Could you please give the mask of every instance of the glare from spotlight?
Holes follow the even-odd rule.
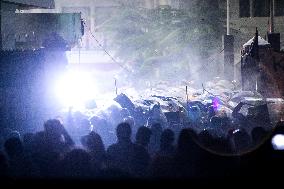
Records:
[[[96,94],[95,86],[95,82],[90,73],[86,72],[81,72],[69,71],[60,78],[57,82],[55,92],[56,90],[56,95],[61,104],[66,107],[71,107],[80,108],[84,107],[86,102],[94,98]]]
[[[284,135],[280,134],[275,135],[272,139],[272,142],[271,140],[274,150],[284,150]]]

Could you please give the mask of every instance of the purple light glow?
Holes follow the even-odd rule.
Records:
[[[214,109],[214,110],[218,110],[220,106],[220,103],[219,98],[215,97],[214,97],[212,101],[212,102]]]

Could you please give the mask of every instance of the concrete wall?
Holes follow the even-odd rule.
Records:
[[[86,22],[87,27],[85,34],[82,39],[82,46],[78,45],[77,49],[79,48],[83,50],[99,50],[100,48],[97,43],[93,38],[89,31],[90,30],[96,37],[99,42],[107,47],[108,45],[107,37],[103,33],[99,31],[99,27],[102,22],[102,20],[106,20],[108,18],[108,14],[112,14],[112,11],[116,11],[115,9],[123,3],[127,2],[136,4],[143,7],[151,9],[151,8],[155,8],[160,5],[175,5],[173,4],[179,5],[180,0],[79,0],[55,0],[55,9],[40,9],[24,10],[20,12],[27,13],[59,13],[66,12],[70,13],[73,12],[82,13],[82,17]],[[174,7],[178,9],[178,6]]]
[[[81,29],[80,14],[53,14],[55,15],[47,14],[26,14],[16,13],[22,6],[8,2],[1,1],[1,14],[0,18],[1,24],[0,23],[1,38],[0,43],[1,41],[0,49],[9,50],[22,49],[17,46],[18,44],[23,43],[23,49],[35,49],[40,48],[44,39],[52,32],[56,32],[64,38],[71,47],[76,43],[81,36]],[[47,4],[47,1],[42,1],[43,3]],[[30,4],[34,3],[30,0]],[[22,4],[26,1],[21,1]]]
[[[15,13],[23,6],[16,4],[10,3],[13,1],[1,1],[0,32],[1,32],[0,49],[5,50],[13,50],[17,49],[17,43],[23,43],[23,45],[27,45],[22,49],[30,49],[39,48],[42,42],[46,37],[49,33],[54,32],[58,33],[71,45],[78,42],[78,40],[81,36],[81,30],[80,15],[73,15],[69,14],[61,15],[39,15],[31,14],[33,15]],[[33,1],[28,1],[31,3],[28,5],[37,5]],[[47,5],[47,1],[42,1],[42,3]],[[22,3],[29,2],[25,1],[17,1]],[[45,23],[44,20],[49,20],[49,23]],[[34,43],[32,44],[26,44],[28,43]]]
[[[11,36],[11,34],[7,33],[3,34],[5,29],[10,22],[10,19],[6,20],[6,17],[11,18],[13,18],[13,13],[14,15],[15,11],[18,7],[18,5],[13,4],[1,1],[0,4],[1,4],[1,8],[0,25],[1,42],[1,50],[4,45],[3,44],[6,40],[10,40],[8,38],[12,37]],[[12,27],[10,30],[12,32],[14,32]],[[6,48],[10,48],[8,49],[12,48],[10,46]]]
[[[95,50],[99,49],[99,48],[96,42],[92,37],[89,30],[93,32],[98,40],[103,44],[105,43],[105,39],[103,34],[98,31],[99,20],[103,15],[107,14],[111,14],[111,9],[120,6],[115,0],[79,0],[81,1],[75,0],[55,0],[55,9],[35,9],[21,12],[28,13],[70,13],[74,12],[83,14],[80,16],[85,20],[86,24],[85,30],[86,28],[85,34],[82,38],[82,43],[77,45],[77,49],[88,50]],[[110,13],[105,13],[107,11]]]
[[[255,28],[257,27],[259,31],[259,35],[264,38],[265,38],[266,35],[268,31],[269,27],[268,22],[269,24],[269,17],[254,17],[240,18],[239,15],[240,8],[239,5],[239,0],[230,0],[231,4],[231,10],[230,8],[231,16],[231,21],[230,25],[233,30],[233,34],[235,35],[235,39],[236,43],[235,44],[236,52],[239,52],[241,49],[243,44],[247,42],[248,40],[254,36],[255,32]],[[279,16],[274,18],[275,24],[275,32],[279,32],[281,35],[281,47],[284,48],[284,18],[283,16]]]
[[[12,50],[19,49],[17,50],[37,49],[42,47],[42,44],[52,32],[54,32],[60,35],[67,42],[69,46],[72,46],[78,42],[78,40],[81,36],[81,29],[80,14],[28,14],[14,13],[7,11],[2,13],[2,21],[1,25],[2,31],[2,50]]]
[[[247,17],[241,18],[239,14],[240,11],[239,0],[230,0],[230,22],[231,34],[234,35],[235,41],[234,45],[235,63],[235,69],[234,73],[235,77],[236,80],[240,80],[240,65],[239,65],[241,58],[241,54],[240,52],[242,48],[242,45],[246,43],[247,41],[253,37],[254,37],[256,28],[257,26],[259,33],[259,35],[265,39],[266,39],[266,36],[269,29],[269,17]],[[277,32],[281,34],[281,48],[284,49],[284,17],[282,16],[279,16],[275,17],[274,22],[275,32]],[[219,4],[221,5],[223,10],[226,11],[226,4],[225,0],[223,0],[223,2]]]

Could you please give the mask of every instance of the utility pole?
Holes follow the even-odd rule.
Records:
[[[274,0],[270,0],[270,31],[268,32],[273,33],[274,31]]]
[[[230,0],[227,0],[227,35],[230,35]]]
[[[254,5],[253,0],[249,0],[250,6],[250,17],[254,17]]]
[[[227,31],[226,35],[223,35],[223,39],[224,59],[224,75],[225,79],[227,79],[231,81],[234,80],[234,39],[233,35],[230,35],[230,0],[227,0]]]
[[[274,15],[275,5],[274,0],[270,0],[270,15],[269,30],[267,34],[268,40],[268,41],[271,45],[274,50],[276,51],[280,51],[280,33],[275,33],[274,28]]]

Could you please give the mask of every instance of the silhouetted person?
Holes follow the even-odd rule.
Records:
[[[147,121],[147,125],[150,126],[157,124],[161,124],[159,125],[163,128],[167,128],[168,125],[167,120],[167,119],[161,108],[160,104],[155,104],[152,108],[150,112],[149,111],[149,116]]]
[[[167,129],[162,132],[160,140],[160,148],[153,158],[150,171],[151,171],[151,175],[155,178],[171,178],[175,177],[176,170],[174,168],[174,156],[176,152],[175,148],[173,144],[174,140],[174,135],[175,135],[173,131],[169,129]]]
[[[92,131],[88,136],[87,134],[86,142],[86,146],[87,150],[91,156],[91,160],[95,170],[96,167],[97,168],[101,168],[105,166],[106,154],[105,148],[102,140],[99,134],[95,133],[97,132]]]
[[[270,171],[275,178],[282,179],[282,175],[280,174],[279,174],[284,168],[283,162],[284,156],[284,147],[283,149],[284,143],[283,141],[284,137],[284,122],[278,122],[274,130],[272,131],[272,135],[268,135],[271,137],[269,137],[270,147],[273,149],[271,155],[271,161],[272,163],[269,171]]]
[[[183,129],[180,133],[178,140],[177,148],[177,152],[175,157],[176,167],[175,169],[177,173],[178,177],[185,178],[195,178],[200,176],[203,162],[203,151],[200,147],[196,142],[196,138],[195,137],[196,135],[193,130],[189,129]]]
[[[112,128],[110,124],[104,119],[100,117],[96,116],[93,116],[90,120],[90,121],[93,126],[93,131],[94,131],[100,135],[106,147],[107,147],[114,143],[115,141],[115,135],[116,134],[112,133]]]
[[[64,127],[60,122],[60,121],[56,119],[52,119],[47,121],[44,123],[45,134],[45,138],[47,141],[47,146],[48,144],[51,150],[59,153],[63,153],[70,150],[70,149],[74,144],[74,143],[70,136]]]
[[[118,142],[117,143],[110,146],[107,150],[107,155],[109,159],[109,168],[114,168],[119,169],[134,176],[144,176],[148,166],[150,159],[149,161],[149,156],[146,150],[141,146],[132,143],[130,138],[131,136],[131,128],[129,124],[125,123],[122,123],[118,125],[116,130]]]
[[[149,152],[152,156],[153,155],[160,149],[160,143],[161,135],[163,130],[161,125],[157,123],[158,124],[154,124],[151,126],[151,130],[152,134],[150,138],[149,148]]]
[[[61,163],[61,169],[63,178],[69,178],[84,179],[88,179],[94,176],[93,174],[92,176],[91,156],[85,151],[81,149],[75,149],[68,153],[67,153]]]
[[[198,138],[197,138],[200,144],[206,148],[210,148],[212,145],[212,139],[213,141],[211,133],[206,129],[202,130],[198,135]]]
[[[232,125],[231,121],[229,117],[222,117],[221,120],[221,129],[223,130],[224,136],[225,137],[227,137],[228,130],[231,129]]]
[[[33,166],[31,161],[28,157],[24,152],[23,146],[22,143],[19,138],[13,137],[14,138],[10,138],[5,142],[4,147],[6,152],[8,156],[9,162],[9,172],[12,177],[19,178],[25,178],[34,176],[33,174],[35,173],[33,169]]]
[[[122,122],[128,123],[131,127],[132,132],[131,136],[131,140],[134,141],[135,139],[135,134],[136,134],[138,129],[136,123],[135,125],[135,121],[133,117],[131,116],[129,116],[122,119],[124,120]]]
[[[107,150],[107,154],[110,161],[109,163],[111,164],[110,167],[112,167],[117,168],[129,173],[131,172],[131,160],[133,153],[134,149],[134,145],[131,141],[130,136],[131,138],[131,128],[129,124],[125,123],[122,123],[117,126],[116,132],[117,136],[117,143],[110,146]]]
[[[269,172],[269,177],[277,179],[280,175],[279,174],[279,170],[283,170],[283,152],[284,151],[279,151],[281,155],[281,152],[282,152],[282,157],[277,155],[279,155],[276,150],[274,150],[272,141],[275,135],[284,133],[284,129],[279,128],[275,127],[277,128],[273,129],[272,133],[269,133],[267,139],[257,148],[249,153],[245,154],[241,156],[241,166],[242,174],[247,177],[251,177],[252,174],[255,178],[266,178],[267,175],[266,175],[262,173]],[[278,158],[281,157],[280,159]]]
[[[17,138],[21,139],[21,136],[19,132],[15,130],[13,131],[9,134],[8,138]]]
[[[36,165],[37,166],[39,171],[39,175],[37,175],[41,178],[45,178],[56,177],[58,173],[59,172],[55,169],[58,169],[58,165],[60,156],[63,156],[64,152],[59,150],[63,148],[58,148],[56,147],[56,143],[50,144],[50,139],[48,139],[46,132],[42,131],[36,133],[34,137],[32,147],[33,145],[32,153],[32,157],[33,161]]]
[[[225,136],[226,134],[222,127],[222,120],[221,118],[217,116],[213,116],[212,118],[211,116],[210,122],[210,126],[212,130],[214,133],[214,135],[219,136]]]
[[[247,132],[243,129],[238,129],[234,131],[233,132],[231,136],[229,136],[231,139],[231,146],[233,151],[237,154],[243,154],[241,153],[245,152],[250,149],[252,142],[251,144],[251,139]]]
[[[142,146],[146,149],[148,149],[148,146],[150,142],[150,138],[152,133],[150,129],[144,126],[143,126],[139,128],[136,134],[136,144],[138,144]]]
[[[0,179],[3,179],[8,177],[8,167],[9,169],[8,161],[5,155],[0,150]]]
[[[251,136],[254,148],[259,146],[265,142],[265,140],[267,140],[269,136],[269,134],[266,130],[265,132],[265,129],[261,127],[255,127],[251,132]]]
[[[190,119],[190,122],[194,124],[199,124],[201,113],[200,107],[197,105],[193,105],[195,106],[190,106],[188,110],[188,115]]]
[[[248,124],[248,118],[241,113],[240,112],[241,108],[247,103],[241,102],[234,108],[234,109],[232,113],[233,118],[235,119],[237,123],[239,123],[242,127],[246,127]]]
[[[174,137],[175,135],[173,131],[169,129],[165,129],[167,130],[164,130],[161,136],[160,149],[158,153],[158,155],[163,156],[172,156],[170,157],[174,156],[175,152],[175,148],[173,143],[174,143],[175,138]]]

